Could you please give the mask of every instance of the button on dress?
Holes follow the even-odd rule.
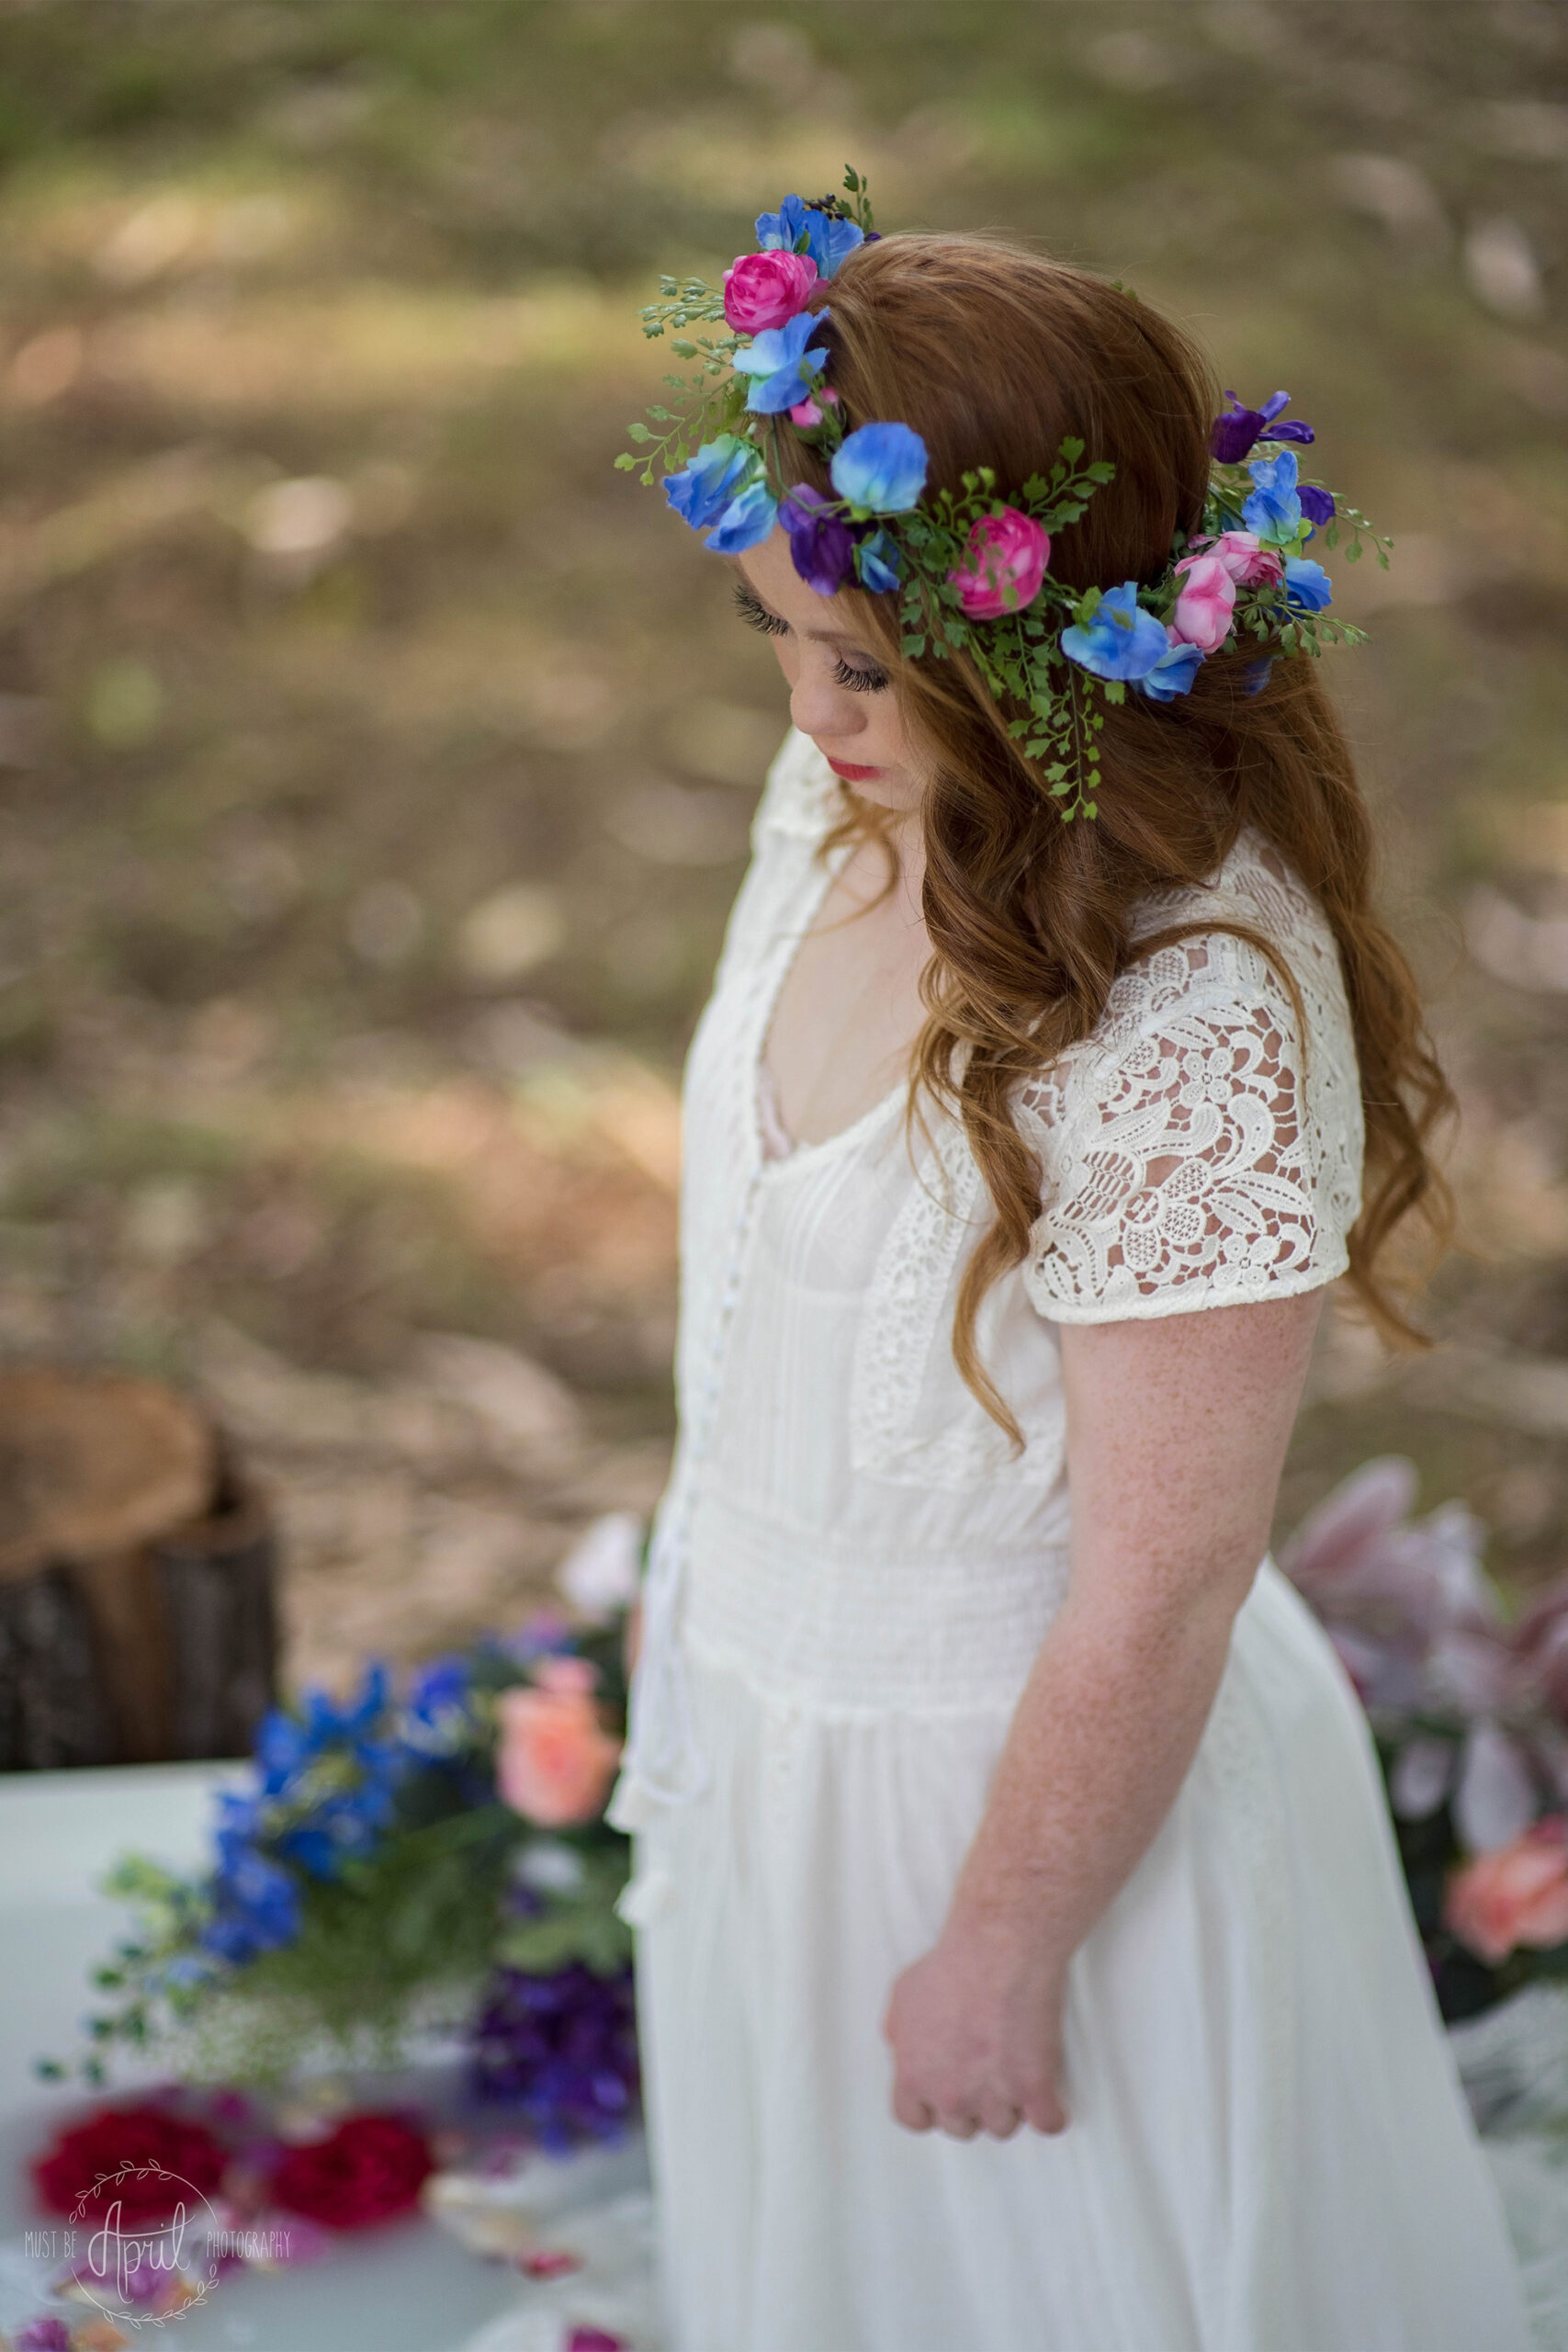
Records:
[[[1354,1049],[1336,946],[1324,915],[1266,842],[1247,834],[1208,888],[1150,900],[1144,921],[1240,920],[1276,944],[1300,988],[1307,1036],[1273,961],[1223,932],[1156,951],[1118,979],[1096,1034],[1017,1099],[1043,1177],[1032,1250],[984,1304],[980,1350],[1026,1434],[1017,1454],[960,1380],[950,1350],[955,1290],[989,1205],[960,1127],[932,1108],[910,1129],[902,1086],[830,1141],[791,1148],[760,1088],[765,1035],[785,971],[842,854],[820,854],[840,804],[832,771],[794,734],[771,771],[744,882],[686,1075],[678,1453],[656,1525],[628,1754],[614,1816],[637,1832],[632,1917],[666,2298],[672,2352],[1525,2352],[1529,2340],[1502,2216],[1458,2086],[1405,1900],[1365,1721],[1325,1637],[1270,1561],[1260,1563],[1198,1753],[1154,1843],[1071,1962],[1066,2015],[1066,2132],[964,2143],[897,2126],[881,2021],[893,1979],[935,1942],[1024,1680],[1067,1586],[1070,1513],[1057,1326],[1189,1312],[1318,1288],[1341,1273],[1359,1202],[1362,1134]]]

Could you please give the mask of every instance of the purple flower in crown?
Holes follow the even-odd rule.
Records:
[[[1334,498],[1330,492],[1315,484],[1299,485],[1298,494],[1302,511],[1314,526],[1325,525],[1333,519],[1337,511]]]
[[[865,240],[860,226],[807,205],[798,195],[791,194],[783,198],[778,213],[759,215],[755,226],[759,249],[808,254],[821,278],[831,279],[844,258]]]
[[[806,583],[822,596],[836,594],[854,571],[854,539],[849,527],[822,494],[808,485],[799,485],[790,491],[779,507],[779,522],[789,536],[795,570]]]
[[[1256,411],[1240,404],[1234,391],[1224,393],[1228,407],[1213,424],[1210,445],[1212,453],[1221,463],[1238,463],[1245,459],[1258,441],[1289,442],[1310,445],[1315,438],[1313,427],[1295,420],[1276,424],[1281,411],[1289,404],[1290,395],[1282,390],[1276,392]]]
[[[736,373],[753,379],[746,405],[750,413],[768,414],[783,413],[806,401],[811,390],[810,376],[827,364],[827,347],[811,345],[811,338],[829,315],[828,311],[798,313],[783,326],[759,333],[750,344],[736,350],[730,362]]]

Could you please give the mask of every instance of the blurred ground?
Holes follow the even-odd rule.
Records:
[[[1456,1159],[1469,1243],[1436,1286],[1437,1355],[1394,1368],[1348,1322],[1330,1335],[1285,1485],[1287,1522],[1352,1463],[1390,1445],[1417,1457],[1427,1502],[1462,1494],[1495,1528],[1495,1565],[1528,1584],[1568,1555],[1568,10],[1539,0],[886,0],[746,11],[711,0],[13,0],[0,29],[0,1352],[130,1362],[204,1383],[281,1495],[291,1539],[291,1665],[335,1674],[372,1645],[403,1657],[520,1610],[589,1510],[654,1495],[669,1435],[676,1081],[784,705],[767,650],[731,623],[719,570],[611,461],[660,370],[634,316],[659,268],[721,267],[761,203],[863,165],[886,225],[1007,226],[1131,282],[1196,326],[1246,398],[1286,383],[1319,430],[1325,468],[1401,542],[1392,575],[1338,574],[1375,644],[1336,670],[1387,832],[1390,903],[1425,973],[1466,1112]]]

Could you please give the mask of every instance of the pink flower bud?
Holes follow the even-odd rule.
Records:
[[[725,317],[735,333],[752,335],[782,326],[803,311],[818,277],[816,264],[809,256],[776,250],[739,256],[723,278]]]
[[[999,514],[981,517],[970,530],[964,562],[947,576],[959,591],[962,610],[972,619],[989,620],[1023,609],[1038,596],[1050,556],[1051,539],[1037,521],[1009,506]]]
[[[1186,560],[1178,570],[1186,576],[1168,626],[1175,639],[1196,647],[1206,655],[1217,650],[1229,634],[1236,594],[1235,582],[1223,560],[1211,553]]]

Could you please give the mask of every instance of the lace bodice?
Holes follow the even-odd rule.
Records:
[[[1149,902],[1146,925],[1229,918],[1273,941],[1301,989],[1305,1035],[1274,959],[1213,929],[1154,954],[1120,978],[1094,1035],[1019,1091],[1016,1114],[1041,1168],[1041,1204],[1029,1256],[987,1292],[976,1330],[981,1357],[1024,1433],[1020,1453],[961,1381],[950,1348],[958,1284],[991,1206],[961,1125],[931,1108],[927,1139],[906,1130],[902,1088],[829,1141],[786,1148],[761,1091],[763,1041],[787,968],[844,853],[818,854],[841,804],[836,778],[807,740],[792,734],[773,768],[754,828],[754,854],[687,1068],[677,1464],[657,1525],[629,1777],[657,1792],[690,1792],[695,1772],[682,1724],[678,1633],[824,1703],[850,1705],[863,1689],[1004,1690],[1036,1644],[1064,1573],[1069,1519],[1058,1325],[1159,1316],[1314,1288],[1342,1273],[1357,1204],[1362,1132],[1356,1059],[1336,947],[1324,915],[1262,841],[1245,837],[1212,886]]]

